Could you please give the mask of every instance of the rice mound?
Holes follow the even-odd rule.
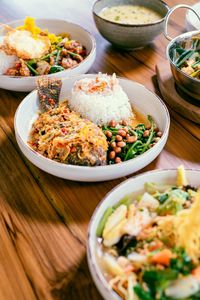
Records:
[[[133,115],[133,114],[129,100],[126,94],[123,90],[118,81],[115,74],[111,76],[102,74],[98,74],[95,78],[85,78],[75,82],[74,86],[72,90],[72,96],[69,101],[69,107],[73,110],[79,113],[83,117],[88,119],[96,124],[100,126],[108,124],[112,120],[119,122],[122,120],[129,120]]]
[[[0,75],[4,74],[7,70],[8,69],[14,66],[15,63],[17,59],[18,58],[14,55],[8,55],[2,50],[0,50]]]

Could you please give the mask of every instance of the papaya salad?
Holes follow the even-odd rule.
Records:
[[[97,228],[97,254],[100,267],[111,288],[123,299],[128,300],[173,300],[178,299],[185,300],[200,299],[200,219],[199,215],[200,207],[200,191],[195,187],[190,186],[186,177],[184,167],[178,167],[177,184],[169,186],[148,182],[144,185],[144,192],[135,197],[132,195],[127,195],[113,207],[109,207],[105,212]]]
[[[86,56],[86,48],[78,41],[73,39],[70,35],[70,33],[63,33],[57,34],[51,33],[46,29],[42,29],[36,26],[34,18],[26,17],[23,25],[16,28],[12,28],[6,25],[5,26],[7,33],[4,37],[3,41],[0,45],[0,73],[5,75],[14,76],[30,76],[45,75],[59,72],[71,68],[76,67],[79,63],[83,61]]]

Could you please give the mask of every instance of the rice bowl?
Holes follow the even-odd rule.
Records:
[[[96,55],[96,44],[95,40],[91,34],[79,25],[62,20],[56,19],[36,19],[37,25],[42,28],[48,28],[49,31],[56,34],[63,32],[70,32],[74,39],[75,39],[86,45],[88,54],[86,58],[79,64],[77,66],[64,71],[62,71],[56,74],[56,77],[60,77],[64,78],[68,76],[79,74],[83,74],[87,72],[92,65],[95,59]],[[0,88],[17,91],[25,91],[23,92],[32,91],[36,87],[35,78],[32,76],[23,77],[21,76],[16,76],[0,75]],[[14,21],[6,24],[14,28],[23,24],[23,20],[17,20],[19,21]],[[0,25],[0,41],[4,37],[5,33],[4,25]],[[55,77],[55,74],[49,74],[48,77]]]

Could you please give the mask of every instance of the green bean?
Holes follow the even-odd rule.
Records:
[[[36,76],[40,74],[30,65],[29,65],[28,61],[26,64],[30,71],[31,70]]]
[[[54,51],[41,57],[40,60],[47,60],[45,59],[49,58],[54,55],[57,54],[57,50]]]
[[[195,50],[190,50],[192,49],[188,50],[187,50],[181,55],[180,56],[176,62],[175,63],[177,67],[179,67],[194,54]]]
[[[128,125],[129,132],[134,135],[137,136],[137,132],[134,130],[129,126]]]
[[[78,54],[67,50],[67,53],[71,55],[72,56],[81,58],[79,57],[82,57]]]
[[[37,60],[36,59],[32,59],[28,61],[28,64],[31,66],[37,63]]]
[[[49,73],[52,74],[53,73],[55,73],[66,70],[61,66],[57,65],[53,65],[50,69]]]
[[[131,159],[129,158],[133,158],[129,156],[132,156],[130,155],[131,153],[137,145],[142,144],[142,142],[140,141],[135,141],[137,142],[133,143],[126,154],[125,158],[124,159],[125,161]]]
[[[55,60],[55,63],[53,64],[57,65],[58,63],[61,51],[62,50],[58,50],[57,53]]]
[[[190,66],[193,68],[197,67],[200,63],[200,59],[193,64]]]

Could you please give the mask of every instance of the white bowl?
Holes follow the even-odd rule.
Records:
[[[72,75],[83,74],[87,72],[93,64],[96,56],[96,44],[95,40],[91,34],[79,25],[62,20],[56,19],[36,19],[36,23],[40,28],[45,29],[47,28],[50,32],[57,34],[67,32],[65,33],[69,33],[72,38],[79,41],[82,45],[86,46],[87,56],[83,61],[73,68],[53,74],[47,75],[49,77],[60,77],[64,78]],[[19,91],[31,91],[36,87],[35,80],[40,76],[27,76],[29,77],[16,76],[0,75],[0,87],[8,90]],[[15,28],[16,27],[23,24],[24,20],[19,20],[8,23],[8,25]],[[2,40],[5,33],[4,27],[2,24],[0,27],[0,41]]]
[[[200,22],[197,17],[193,12],[189,10],[186,14],[186,27],[187,31],[189,31],[200,30]],[[200,16],[200,2],[199,2],[192,6],[192,7]]]
[[[151,114],[159,128],[163,133],[163,135],[159,142],[153,147],[143,154],[135,158],[119,164],[92,167],[69,165],[51,160],[39,154],[30,147],[27,142],[33,121],[37,118],[39,109],[39,104],[37,92],[36,90],[31,93],[22,101],[17,110],[15,116],[15,125],[14,123],[16,138],[20,149],[29,160],[38,167],[47,172],[56,176],[67,179],[79,181],[104,181],[122,177],[140,170],[154,160],[159,154],[163,148],[167,140],[169,130],[170,120],[168,111],[164,103],[154,94],[148,90],[141,84],[125,79],[119,78],[120,83],[135,108],[145,115]],[[88,74],[66,78],[63,82],[60,98],[61,99],[71,98],[71,90],[75,81],[86,77],[95,77],[95,74]]]
[[[96,208],[91,219],[88,230],[87,253],[87,258],[90,271],[92,275],[94,281],[99,291],[105,300],[117,300],[121,299],[109,286],[100,268],[97,257],[97,239],[96,235],[97,227],[104,213],[108,207],[111,207],[117,203],[126,195],[132,193],[136,195],[144,191],[144,182],[152,182],[176,185],[176,178],[177,170],[157,170],[144,173],[131,178],[127,180],[120,184],[108,193],[99,204]],[[199,187],[200,185],[200,170],[186,170],[187,177],[191,185]]]

